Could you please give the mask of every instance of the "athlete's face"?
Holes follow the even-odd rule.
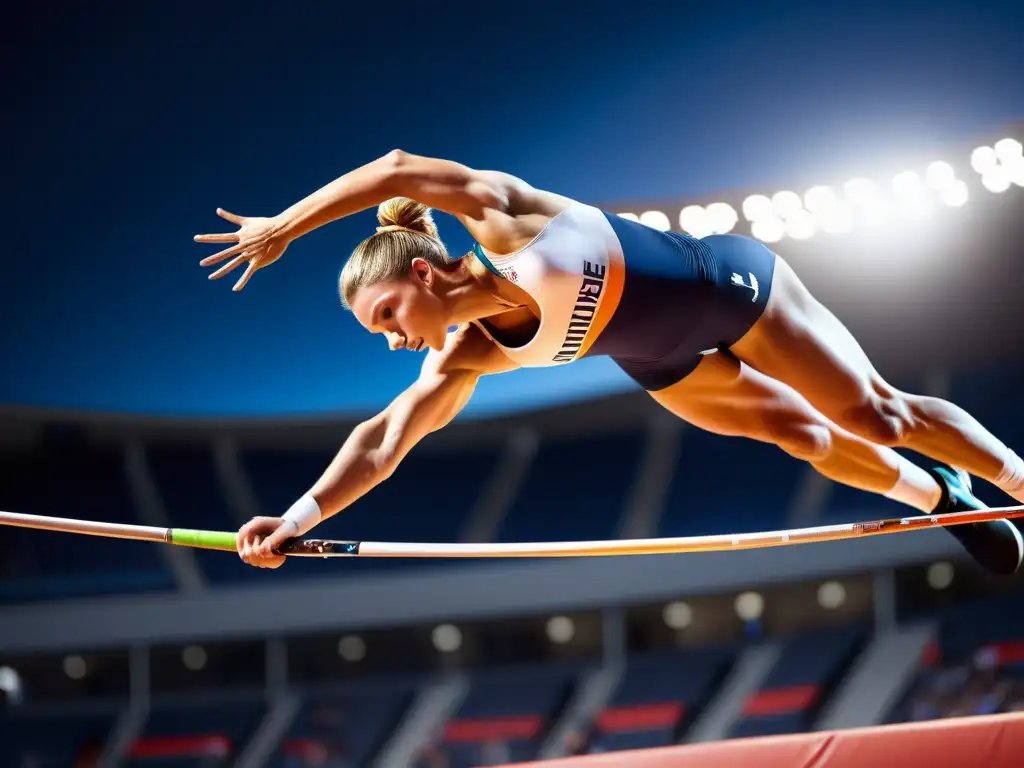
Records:
[[[362,326],[371,332],[384,334],[391,350],[405,349],[421,351],[429,347],[438,350],[443,349],[448,327],[446,308],[443,301],[433,290],[436,275],[432,266],[423,259],[415,259],[409,276],[359,288],[351,302],[352,311]]]

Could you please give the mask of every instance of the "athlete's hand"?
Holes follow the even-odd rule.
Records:
[[[241,559],[248,564],[262,568],[277,568],[284,564],[286,556],[274,554],[275,550],[286,541],[296,535],[295,524],[278,517],[255,517],[240,529],[236,538],[236,549]]]
[[[285,251],[289,243],[288,238],[283,234],[280,220],[275,217],[242,217],[219,208],[216,214],[240,227],[236,233],[197,235],[193,239],[200,243],[234,243],[231,246],[202,260],[200,266],[213,266],[231,258],[229,262],[210,274],[209,279],[218,279],[247,262],[247,268],[232,290],[240,292],[256,271],[278,260]]]

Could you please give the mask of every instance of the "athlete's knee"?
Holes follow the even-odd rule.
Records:
[[[812,419],[791,416],[787,418],[769,419],[770,438],[777,446],[790,455],[798,459],[812,463],[824,461],[831,455],[833,448],[833,436],[832,431],[827,424]]]
[[[862,402],[846,411],[840,421],[840,426],[857,435],[876,444],[893,447],[903,446],[914,430],[916,421],[914,404],[912,396],[893,391],[883,393],[873,392],[865,396]]]

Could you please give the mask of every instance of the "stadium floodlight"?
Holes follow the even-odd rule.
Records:
[[[686,232],[696,237],[703,237],[712,233],[712,228],[710,219],[707,210],[701,206],[695,205],[685,206],[680,212],[679,217],[680,227]]]
[[[961,207],[967,203],[969,198],[969,191],[965,182],[958,180],[957,182],[941,192],[940,197],[945,204],[952,207]]]
[[[786,219],[802,210],[802,201],[799,195],[795,192],[788,190],[784,190],[778,192],[773,195],[771,200],[774,213],[781,218]]]
[[[955,171],[951,165],[943,161],[937,161],[930,164],[926,170],[925,178],[929,186],[940,192],[949,188],[956,182],[956,176]]]
[[[941,561],[931,564],[927,570],[927,580],[930,586],[936,590],[942,590],[947,588],[952,584],[954,577],[954,568],[949,562]]]
[[[741,208],[744,216],[747,220],[752,222],[763,218],[767,218],[774,215],[771,201],[767,196],[760,194],[755,194],[747,197],[743,202]]]
[[[1018,186],[1024,187],[1024,157],[1018,162],[1016,162],[1006,168],[1007,175],[1010,181]]]
[[[847,197],[854,205],[864,208],[873,208],[878,206],[881,202],[881,196],[875,184],[871,180],[864,178],[856,178],[849,181],[844,184],[844,191]]]
[[[819,185],[811,188],[804,194],[804,205],[809,212],[819,215],[836,207],[838,200],[834,191],[828,186]]]
[[[841,582],[832,580],[822,583],[819,587],[817,594],[818,603],[823,608],[827,610],[833,610],[839,608],[845,602],[846,594],[845,588]]]
[[[893,191],[902,198],[914,197],[920,195],[924,190],[921,178],[918,174],[912,171],[904,171],[895,176],[892,183]]]
[[[983,185],[990,191],[994,193],[1002,193],[1009,189],[1011,182],[1008,172],[999,165],[990,169],[983,175],[982,180]]]
[[[662,613],[663,619],[666,625],[671,629],[679,631],[687,628],[692,624],[693,616],[693,611],[691,607],[688,603],[681,601],[675,601],[665,606]]]
[[[785,233],[790,237],[796,240],[805,240],[813,237],[817,230],[817,226],[814,216],[807,211],[799,210],[790,216],[785,222]]]
[[[462,644],[462,634],[458,627],[451,624],[443,624],[436,627],[432,633],[432,638],[433,644],[436,650],[443,653],[452,653],[458,651]]]
[[[1017,159],[1024,157],[1024,147],[1021,142],[1013,138],[1008,137],[996,142],[994,146],[994,150],[1001,164],[1005,166],[1011,165]]]
[[[999,159],[994,148],[989,146],[983,146],[975,149],[971,155],[971,167],[979,174],[983,175],[999,165]]]
[[[64,673],[70,678],[76,680],[82,679],[87,675],[88,669],[86,662],[80,655],[70,655],[63,658],[62,666]]]
[[[754,621],[760,619],[763,613],[764,607],[764,597],[759,593],[754,591],[750,591],[740,594],[736,599],[734,605],[735,610],[739,618],[744,621]]]
[[[730,232],[736,225],[738,221],[738,216],[734,208],[726,203],[721,202],[717,202],[709,205],[706,210],[706,216],[712,234],[724,234]]]
[[[639,217],[637,214],[629,212],[623,212],[616,214],[621,218],[635,222],[639,222]]]
[[[752,223],[751,230],[754,237],[766,243],[775,243],[780,241],[785,235],[785,226],[781,219],[772,216],[772,217],[759,218]]]
[[[546,632],[549,639],[552,643],[561,644],[569,643],[575,635],[575,624],[571,618],[563,615],[550,617],[546,625]]]
[[[650,210],[640,214],[639,219],[640,223],[655,229],[662,231],[667,231],[671,229],[671,223],[668,216],[662,211],[658,210]]]
[[[840,204],[823,211],[816,215],[817,222],[822,231],[831,234],[849,233],[853,227],[853,218],[852,213],[848,205],[844,204]]]
[[[182,656],[183,665],[190,671],[200,671],[205,667],[208,659],[207,653],[203,647],[198,645],[190,645],[183,649]]]
[[[337,650],[340,657],[346,661],[352,663],[356,663],[363,660],[366,654],[366,644],[362,637],[358,635],[346,635],[341,637],[338,643]]]

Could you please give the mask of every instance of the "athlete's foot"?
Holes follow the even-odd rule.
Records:
[[[1024,550],[1024,541],[1012,522],[1006,519],[979,523],[949,526],[945,529],[953,535],[977,562],[988,570],[998,574],[1006,575],[1014,573],[1020,567]],[[965,471],[947,467],[936,467],[929,472],[938,482],[943,495],[934,513],[941,514],[987,509],[986,505],[974,496],[969,475]]]

